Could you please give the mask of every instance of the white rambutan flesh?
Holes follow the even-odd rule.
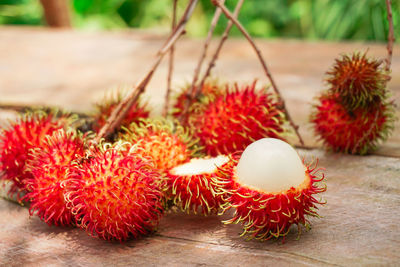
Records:
[[[168,199],[172,200],[175,205],[183,211],[196,213],[200,211],[204,215],[212,214],[217,212],[219,207],[222,203],[222,199],[215,194],[215,189],[212,181],[218,177],[216,177],[220,167],[230,161],[228,156],[221,155],[214,158],[198,158],[192,159],[188,162],[173,168],[168,171],[166,177],[165,190],[164,188],[165,194]]]
[[[171,172],[176,175],[192,175],[207,174],[214,173],[217,169],[217,167],[221,166],[229,161],[228,157],[224,155],[220,155],[220,156],[213,158],[199,158],[193,159],[189,162],[178,166],[172,169]]]
[[[287,143],[278,139],[272,138],[263,138],[249,145],[244,151],[238,163],[236,173],[238,182],[251,188],[266,192],[279,192],[287,190],[292,187],[296,188],[304,182],[306,168],[295,149]]]

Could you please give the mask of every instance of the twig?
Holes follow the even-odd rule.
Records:
[[[256,53],[259,59],[264,71],[266,75],[270,81],[271,85],[277,96],[283,111],[285,114],[290,124],[294,130],[301,144],[304,145],[304,142],[298,131],[299,126],[295,125],[291,117],[286,108],[285,103],[269,70],[261,53],[261,52],[245,29],[241,24],[225,6],[224,4],[221,4],[221,0],[212,0],[212,3],[220,8],[227,18],[231,20],[241,32],[249,42]]]
[[[120,123],[130,108],[137,100],[144,91],[148,83],[151,79],[155,71],[159,65],[162,59],[172,46],[184,32],[186,24],[191,16],[196,5],[199,0],[190,0],[186,9],[182,17],[175,30],[171,34],[164,45],[161,48],[157,54],[156,60],[150,69],[150,70],[140,82],[137,86],[132,89],[129,93],[118,105],[113,111],[103,127],[100,130],[97,136],[94,141],[97,143],[103,138],[107,136],[114,131],[114,130]]]
[[[37,105],[35,104],[31,105],[27,104],[4,104],[0,103],[0,109],[7,110],[16,111],[14,112],[24,113],[33,111],[38,110],[42,110],[46,112],[50,112],[56,110],[60,110],[61,108],[60,107],[52,106]],[[74,114],[76,115],[80,118],[88,118],[91,116],[85,113],[73,111],[67,112],[68,113]]]
[[[203,63],[207,53],[207,51],[213,35],[213,33],[221,15],[221,8],[217,7],[214,13],[214,15],[211,22],[210,28],[207,35],[206,40],[204,44],[203,50],[198,63],[195,70],[191,87],[190,91],[191,99],[192,100],[195,95],[195,91],[196,92],[200,90],[201,92],[201,87],[197,88],[197,90],[196,91],[196,86],[199,74]],[[224,1],[226,0],[221,0],[222,3],[226,2]]]
[[[226,28],[218,45],[209,63],[206,71],[201,80],[198,87],[194,98],[196,99],[201,92],[201,88],[202,88],[205,82],[205,81],[209,76],[213,67],[215,66],[215,63],[218,58],[219,54],[222,49],[223,45],[228,38],[229,34],[230,31],[233,25],[233,21],[229,20]],[[241,8],[244,1],[245,0],[239,0],[237,3],[233,14],[235,18],[237,18]]]
[[[165,97],[165,101],[164,105],[163,116],[166,117],[168,113],[169,101],[171,89],[171,84],[173,71],[174,63],[174,49],[175,51],[174,45],[172,45],[169,51],[169,63],[168,67],[167,84],[167,89]],[[176,20],[177,4],[177,0],[174,0],[173,4],[172,21],[172,32],[173,32],[176,26]]]
[[[391,0],[386,0],[387,14],[387,18],[389,25],[388,39],[387,48],[388,55],[385,61],[386,62],[385,69],[388,73],[390,70],[391,65],[393,50],[393,44],[395,40],[394,33],[393,19],[392,16]]]

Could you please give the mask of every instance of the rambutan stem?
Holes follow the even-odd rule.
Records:
[[[155,71],[159,65],[165,54],[169,51],[171,47],[179,38],[185,31],[185,27],[194,10],[194,9],[198,2],[198,0],[190,0],[184,13],[175,30],[171,33],[169,37],[165,43],[158,52],[156,60],[150,69],[150,70],[139,83],[138,85],[134,87],[118,105],[112,112],[110,116],[107,120],[103,127],[100,129],[99,133],[95,139],[96,143],[100,142],[101,139],[107,136],[114,131],[114,130],[121,122],[133,104],[137,101],[140,96],[145,90],[148,83],[151,79]]]
[[[391,0],[386,0],[387,14],[387,19],[389,24],[388,39],[387,47],[388,55],[385,61],[386,62],[385,69],[388,73],[390,71],[392,58],[393,50],[393,44],[395,40],[394,31],[393,21],[391,4]]]
[[[32,104],[33,105],[25,104],[4,104],[0,103],[0,109],[7,110],[16,111],[14,112],[24,113],[36,110],[42,110],[46,112],[51,112],[51,111],[59,109],[59,107],[53,106],[36,105]],[[90,116],[91,115],[85,113],[73,111],[69,112],[76,115],[80,118],[89,118]]]
[[[221,15],[221,9],[218,7],[216,7],[211,23],[210,28],[207,35],[203,48],[200,58],[195,70],[192,82],[190,91],[189,91],[191,95],[191,99],[193,99],[195,95],[195,92],[200,91],[201,91],[201,87],[197,87],[196,85],[202,65],[206,56],[208,48],[212,38],[213,34],[213,33]],[[226,0],[221,0],[222,3],[226,2],[224,1]]]
[[[172,76],[173,72],[174,64],[174,53],[175,49],[174,45],[172,45],[169,51],[169,63],[168,67],[167,84],[167,89],[165,97],[165,101],[164,105],[163,116],[166,117],[168,113],[169,101],[171,89]],[[179,0],[174,0],[173,4],[172,21],[172,33],[175,29],[176,25],[176,21],[177,1]]]
[[[219,54],[222,49],[223,45],[228,38],[229,34],[230,31],[233,25],[233,21],[229,20],[227,26],[213,55],[212,58],[209,63],[206,71],[197,88],[197,91],[194,98],[196,99],[198,95],[199,95],[204,84],[206,79],[208,78],[211,73],[212,68],[215,66],[215,63],[218,58]],[[237,18],[241,8],[244,1],[245,0],[239,0],[237,3],[233,14],[235,18]]]
[[[242,25],[226,7],[220,0],[212,0],[212,2],[215,6],[220,7],[222,11],[228,19],[232,21],[235,25],[241,32],[249,42],[256,53],[266,75],[270,81],[271,85],[277,96],[280,104],[284,113],[290,124],[294,130],[301,144],[304,145],[304,142],[298,131],[298,127],[293,121],[291,117],[286,108],[285,102],[279,91],[279,90],[268,68],[262,55],[260,50],[252,39],[251,37]]]

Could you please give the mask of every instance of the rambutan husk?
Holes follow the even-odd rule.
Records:
[[[132,145],[129,150],[130,154],[140,153],[143,156],[151,158],[155,163],[156,168],[161,171],[165,171],[187,161],[191,158],[199,154],[199,150],[201,149],[198,144],[198,140],[192,137],[191,133],[177,122],[164,119],[143,119],[136,123],[132,123],[120,137],[123,140],[131,143]]]
[[[206,154],[212,156],[216,156],[220,154],[228,154],[242,150],[251,143],[259,139],[266,137],[271,137],[283,139],[286,133],[285,126],[285,117],[276,100],[272,94],[268,93],[266,89],[262,90],[256,90],[256,81],[253,84],[245,86],[239,89],[237,83],[232,90],[227,90],[224,95],[218,97],[213,101],[199,107],[195,113],[190,117],[189,122],[194,132],[195,136],[200,139],[200,143],[205,149]]]
[[[185,86],[175,98],[175,103],[172,110],[172,116],[180,122],[185,127],[189,126],[188,122],[192,114],[196,112],[201,106],[206,104],[218,97],[223,95],[223,90],[221,85],[215,80],[207,80],[203,85],[201,89],[200,94],[195,100],[190,102],[188,105],[188,101],[190,101],[190,93],[191,85]],[[186,109],[186,113],[184,115],[183,113]]]
[[[393,104],[384,100],[377,104],[366,109],[362,107],[349,111],[342,105],[340,97],[336,94],[328,94],[320,95],[318,104],[314,106],[314,110],[311,116],[310,120],[313,124],[315,133],[322,140],[325,147],[330,150],[340,152],[363,155],[376,149],[380,143],[387,139],[394,127],[394,113]]]
[[[104,125],[111,114],[114,108],[119,104],[123,97],[123,94],[119,91],[114,92],[109,95],[105,96],[101,102],[95,104],[95,111],[93,115],[94,118],[93,127],[94,132],[98,132]],[[132,122],[137,122],[141,119],[149,117],[149,110],[146,103],[142,103],[140,99],[134,103],[124,117],[120,124],[120,126],[124,127],[128,127]],[[118,127],[117,131],[120,129]]]
[[[73,217],[69,209],[67,209],[64,197],[64,193],[69,190],[65,188],[65,183],[70,171],[71,165],[75,160],[84,156],[85,150],[86,136],[81,135],[72,129],[65,130],[60,128],[50,136],[46,136],[45,140],[42,146],[31,150],[30,155],[31,157],[24,168],[31,173],[32,177],[24,181],[27,192],[23,199],[31,203],[29,209],[31,215],[36,214],[45,222],[49,225],[64,226],[72,225],[74,221]]]
[[[214,179],[218,172],[218,168],[230,159],[226,156],[221,155],[215,158],[205,157],[207,158],[193,158],[188,162],[171,169],[167,172],[165,179],[165,184],[164,189],[167,200],[171,200],[181,211],[189,213],[191,212],[195,214],[200,213],[204,215],[216,214],[222,202],[221,198],[216,194],[212,183],[210,182]]]
[[[24,192],[24,180],[33,178],[31,172],[25,168],[26,162],[30,161],[32,156],[29,151],[35,148],[41,148],[46,141],[45,135],[50,135],[54,132],[60,129],[65,129],[75,121],[77,117],[67,114],[63,114],[56,110],[45,112],[39,110],[31,113],[24,114],[16,121],[10,123],[9,127],[2,129],[0,135],[0,179],[11,182],[11,186],[9,191],[9,195],[17,194],[18,199]]]
[[[230,161],[219,168],[219,175],[213,182],[216,192],[223,199],[220,215],[225,214],[229,209],[234,209],[233,217],[222,222],[226,224],[236,224],[241,223],[243,226],[243,231],[240,236],[245,236],[249,239],[258,239],[264,241],[273,238],[285,237],[289,233],[291,225],[297,225],[299,236],[301,233],[301,225],[303,225],[308,229],[310,224],[306,216],[319,217],[317,210],[317,204],[325,204],[321,201],[315,199],[313,195],[319,193],[326,191],[326,186],[320,184],[324,178],[324,174],[318,174],[321,168],[317,169],[317,160],[313,167],[309,163],[306,167],[304,182],[296,188],[292,187],[287,190],[279,192],[266,192],[255,188],[251,188],[238,182],[236,171],[237,164],[240,157],[240,153],[236,153],[230,156]]]
[[[87,153],[85,158],[75,165],[66,183],[72,189],[64,195],[67,204],[75,218],[78,227],[85,229],[92,236],[108,240],[116,240],[121,241],[146,235],[156,230],[163,211],[162,202],[162,192],[159,184],[160,176],[152,162],[138,154],[129,154],[123,153],[126,146],[119,142],[113,145],[107,144],[100,146],[92,147]]]
[[[381,65],[383,61],[368,58],[365,51],[365,54],[358,53],[354,53],[350,55],[344,55],[340,58],[335,60],[335,63],[327,73],[327,77],[326,81],[329,85],[331,94],[337,94],[341,102],[347,109],[351,110],[359,108],[359,107],[368,108],[373,105],[377,104],[379,105],[381,99],[385,98],[386,91],[385,89],[389,76]]]

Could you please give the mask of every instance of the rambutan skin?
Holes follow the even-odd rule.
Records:
[[[61,129],[46,138],[42,146],[30,151],[31,158],[27,163],[25,167],[32,173],[32,177],[24,181],[27,192],[23,199],[27,200],[31,203],[29,209],[31,216],[35,213],[45,222],[50,225],[63,226],[73,225],[73,217],[69,209],[67,209],[63,194],[69,190],[65,186],[65,182],[69,174],[71,166],[75,160],[84,156],[85,152],[85,137],[76,133],[73,129],[66,131]]]
[[[67,116],[58,116],[58,114],[53,112],[47,113],[37,111],[37,112],[26,114],[16,121],[12,123],[7,129],[3,129],[0,135],[0,178],[4,180],[12,181],[12,185],[9,194],[19,193],[23,191],[25,185],[24,180],[32,178],[32,174],[25,169],[26,162],[32,159],[29,150],[42,147],[46,139],[45,136],[50,135],[55,131],[67,127],[73,119]]]
[[[227,92],[222,96],[204,106],[190,118],[190,124],[196,135],[200,140],[200,144],[205,147],[206,155],[215,156],[222,154],[229,154],[243,149],[251,143],[259,139],[266,137],[272,137],[282,139],[286,132],[284,126],[285,118],[273,96],[265,91],[256,91],[255,83],[240,89],[236,86],[233,90]]]
[[[383,102],[380,103],[367,109],[361,107],[349,112],[341,103],[338,94],[325,94],[319,97],[319,103],[315,106],[311,118],[314,128],[315,133],[324,143],[325,147],[333,151],[355,154],[365,154],[375,149],[379,143],[387,139],[393,129],[394,119],[394,113],[392,104]]]
[[[381,66],[382,62],[377,60],[367,58],[366,53],[362,54],[358,53],[354,53],[351,55],[343,55],[340,59],[336,59],[335,63],[331,69],[327,73],[327,78],[326,80],[329,85],[332,94],[337,94],[347,109],[355,109],[359,107],[367,107],[377,102],[385,96],[385,87],[389,77],[385,72]]]
[[[197,154],[200,149],[197,139],[193,138],[189,131],[182,127],[178,122],[168,121],[164,119],[143,119],[136,123],[132,123],[123,135],[121,135],[121,139],[131,143],[132,145],[128,153],[139,153],[143,156],[151,158],[154,162],[157,169],[165,171],[187,161],[192,157]]]
[[[65,194],[65,198],[78,226],[86,230],[90,235],[99,237],[106,240],[115,240],[122,241],[151,233],[156,229],[163,211],[161,199],[162,195],[158,182],[160,174],[155,170],[153,164],[139,155],[125,155],[120,152],[121,148],[117,146],[94,148],[88,153],[86,160],[76,165],[67,182],[71,189],[69,193]]]
[[[189,119],[194,112],[202,105],[206,104],[218,97],[223,95],[223,91],[220,85],[215,81],[208,81],[203,84],[201,89],[200,94],[196,100],[191,102],[187,108],[187,114],[182,114],[185,110],[186,106],[190,100],[190,94],[189,90],[192,89],[190,85],[187,86],[176,96],[175,103],[172,110],[172,116],[178,120],[183,126],[187,127],[188,125]]]
[[[215,189],[212,181],[216,176],[217,170],[213,173],[205,173],[190,175],[177,175],[173,168],[167,171],[164,181],[164,190],[166,198],[172,200],[173,204],[177,206],[180,210],[184,212],[197,214],[199,211],[203,215],[217,214],[219,207],[223,202],[221,197],[215,193]]]
[[[222,210],[221,214],[231,209],[236,209],[231,219],[224,221],[225,224],[240,223],[244,226],[241,236],[247,236],[249,240],[255,238],[263,241],[286,236],[290,230],[290,226],[294,224],[298,226],[299,234],[301,233],[300,225],[310,226],[306,216],[319,217],[317,213],[317,204],[325,204],[317,199],[312,195],[326,191],[326,186],[320,185],[324,178],[324,174],[316,175],[322,169],[317,169],[317,162],[313,168],[309,165],[306,166],[304,182],[297,188],[292,187],[288,190],[280,192],[264,192],[250,188],[237,182],[235,174],[237,165],[240,155],[237,153],[231,156],[231,160],[220,168],[220,175],[214,182],[217,194],[220,194],[225,203],[220,206]]]
[[[101,102],[95,105],[96,110],[94,115],[93,131],[98,132],[103,127],[114,109],[119,103],[122,100],[123,96],[120,92],[117,92],[115,96],[110,96],[106,98]],[[121,122],[120,126],[127,127],[133,122],[138,122],[140,119],[149,117],[149,110],[147,104],[143,104],[140,100],[135,102],[129,110]]]

